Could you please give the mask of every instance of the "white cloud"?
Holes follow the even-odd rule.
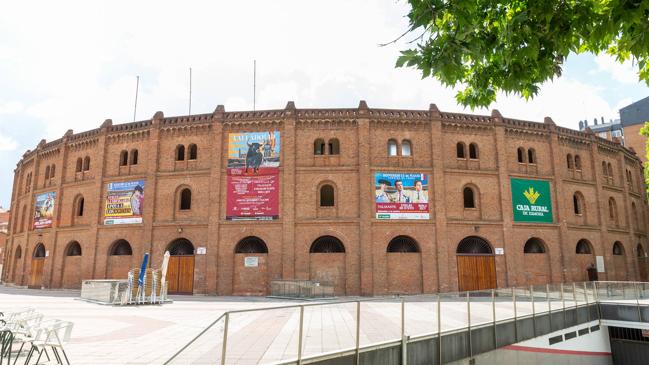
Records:
[[[621,83],[630,84],[635,84],[639,83],[637,66],[634,66],[630,60],[623,63],[618,62],[613,56],[604,53],[600,53],[595,59],[599,71],[606,72],[610,74],[613,79]]]
[[[19,101],[12,101],[4,102],[0,101],[0,115],[5,114],[16,114],[20,112],[24,109],[24,104]]]

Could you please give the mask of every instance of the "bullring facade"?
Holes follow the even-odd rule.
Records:
[[[229,295],[267,295],[272,279],[312,279],[333,285],[338,295],[379,295],[393,293],[418,293],[529,285],[586,280],[588,267],[596,267],[600,280],[647,280],[647,223],[649,219],[641,163],[633,151],[589,133],[557,127],[549,117],[540,123],[504,118],[496,109],[488,116],[440,112],[434,104],[427,110],[370,109],[365,102],[353,109],[296,109],[291,101],[283,110],[227,112],[219,105],[213,113],[169,118],[158,112],[150,120],[114,125],[107,119],[100,128],[76,134],[70,130],[59,140],[41,143],[18,162],[14,178],[10,230],[3,276],[7,282],[34,287],[78,288],[82,279],[125,278],[129,268],[138,266],[145,252],[150,253],[152,265],[159,267],[165,251],[170,251],[169,292]]]

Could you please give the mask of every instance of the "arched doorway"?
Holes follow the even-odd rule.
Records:
[[[573,281],[589,281],[588,272],[588,268],[593,267],[595,263],[594,251],[592,245],[588,240],[584,239],[580,239],[576,245],[575,254],[576,254],[575,261],[573,268]]]
[[[233,295],[265,295],[267,292],[267,263],[268,249],[264,241],[258,237],[254,236],[249,236],[239,241],[235,247],[234,260]]]
[[[387,247],[387,262],[388,294],[421,294],[423,290],[422,281],[422,273],[421,252],[418,243],[411,237],[402,235],[393,238],[389,243]]]
[[[645,281],[649,280],[649,271],[646,254],[642,244],[638,243],[636,250],[636,254],[638,262],[639,274],[639,281]]]
[[[124,239],[119,239],[112,244],[109,250],[108,255],[107,271],[106,278],[109,279],[127,279],[132,263],[132,249],[130,243]]]
[[[310,279],[321,283],[324,285],[329,285],[333,286],[335,295],[346,295],[346,275],[345,248],[342,242],[338,238],[331,236],[321,236],[312,243],[309,251],[310,267]]]
[[[71,241],[64,251],[62,281],[62,288],[70,288],[77,289],[81,287],[81,260],[82,250],[80,244],[76,241]]]
[[[522,267],[527,285],[545,285],[551,281],[549,277],[550,271],[550,265],[545,242],[541,238],[533,237],[526,241],[523,250],[523,267]]]
[[[470,236],[463,239],[458,245],[456,252],[457,256],[458,286],[460,291],[466,291],[496,288],[497,284],[496,278],[495,259],[491,245],[487,241],[480,237],[474,236]]]
[[[628,280],[626,257],[625,250],[623,244],[619,241],[615,241],[612,248],[614,271],[614,280],[620,281],[624,281]]]
[[[175,240],[169,244],[167,250],[170,254],[166,276],[168,294],[193,294],[194,268],[195,259],[194,252],[194,246],[189,240],[182,238]]]
[[[34,249],[31,264],[31,270],[30,281],[28,287],[31,288],[39,289],[42,287],[43,277],[43,271],[46,254],[45,246],[40,242]]]

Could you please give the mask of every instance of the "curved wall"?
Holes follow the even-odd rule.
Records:
[[[188,279],[195,293],[223,294],[265,294],[274,279],[306,279],[345,275],[331,278],[339,295],[378,295],[393,292],[430,292],[457,290],[459,283],[457,245],[464,237],[477,236],[486,240],[495,252],[495,274],[498,287],[586,279],[586,267],[595,263],[595,255],[604,257],[605,270],[598,278],[640,280],[646,258],[637,259],[638,243],[647,251],[647,223],[649,218],[639,158],[621,145],[595,136],[556,126],[548,117],[542,124],[505,118],[493,110],[491,117],[440,112],[433,104],[429,110],[370,109],[363,101],[356,109],[296,109],[291,101],[284,110],[226,113],[221,105],[211,114],[167,118],[159,111],[151,120],[117,125],[108,120],[98,129],[75,134],[70,131],[58,141],[42,142],[17,163],[14,179],[11,220],[3,278],[17,285],[28,285],[31,279],[34,247],[42,242],[47,250],[42,275],[42,287],[78,287],[72,280],[119,276],[139,263],[144,252],[150,252],[153,266],[159,266],[165,249],[173,240],[184,238],[206,253],[193,256],[193,276]],[[263,221],[226,220],[228,134],[239,132],[263,132],[280,131],[279,219]],[[375,173],[425,173],[428,177],[429,219],[377,220],[375,208]],[[513,220],[511,178],[547,181],[551,191],[552,223],[520,222]],[[103,224],[107,184],[135,180],[145,182],[142,223],[115,225]],[[56,194],[52,227],[35,229],[31,223],[37,196],[48,191]],[[311,244],[320,236],[333,236],[344,244],[344,253],[310,253]],[[419,247],[417,253],[387,253],[387,244],[400,234],[413,238]],[[252,235],[265,242],[268,253],[235,254],[236,243]],[[525,242],[535,236],[545,242],[545,253],[524,253]],[[133,255],[109,256],[114,243],[122,239],[129,242]],[[322,206],[319,190],[324,185],[334,186],[334,206]],[[72,240],[81,243],[82,256],[66,257],[65,249]],[[181,190],[191,189],[191,209],[180,209]],[[591,244],[592,254],[576,254],[576,244],[583,238]],[[474,193],[474,207],[465,207],[464,189],[468,186]],[[244,264],[245,255],[259,257],[257,269]],[[618,240],[624,247],[624,256],[613,256],[613,244]],[[329,141],[338,139],[339,154],[329,154]],[[324,154],[317,154],[316,140],[325,141]],[[197,145],[196,159],[189,158],[189,144]],[[389,140],[396,141],[396,155],[390,155]],[[186,148],[184,159],[177,160],[180,144]],[[464,157],[458,157],[458,143],[464,143]],[[416,257],[417,264],[408,268],[409,256]],[[83,213],[79,214],[79,200],[83,200]],[[331,267],[323,274],[316,267]],[[523,162],[519,161],[519,148],[523,149]],[[609,200],[613,199],[615,207],[612,215]],[[72,263],[79,275],[70,273]],[[130,155],[124,164],[124,150]],[[22,256],[14,258],[20,246]],[[137,162],[131,159],[137,149]],[[579,168],[573,161],[579,155]]]

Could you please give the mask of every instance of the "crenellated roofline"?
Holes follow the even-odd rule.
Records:
[[[24,164],[38,154],[42,155],[58,149],[64,143],[75,146],[91,143],[103,134],[110,138],[122,134],[143,132],[153,128],[173,129],[174,128],[217,123],[232,124],[255,122],[279,122],[288,118],[294,118],[298,121],[316,121],[320,120],[339,121],[347,121],[359,119],[366,119],[383,123],[424,122],[438,121],[457,125],[490,126],[500,125],[512,131],[530,132],[536,134],[557,133],[562,140],[570,140],[580,143],[596,142],[602,149],[623,151],[627,157],[640,161],[635,151],[621,145],[620,140],[612,141],[597,136],[588,128],[584,131],[580,131],[558,126],[548,117],[539,122],[503,117],[498,110],[492,110],[491,115],[482,115],[440,111],[435,104],[430,104],[429,110],[369,108],[363,99],[357,108],[296,108],[293,102],[289,101],[284,109],[245,111],[225,111],[224,105],[218,105],[213,113],[183,115],[167,117],[158,110],[151,119],[113,125],[111,118],[106,120],[98,128],[78,133],[68,130],[63,137],[50,142],[41,140],[35,149],[26,151],[16,166]]]

